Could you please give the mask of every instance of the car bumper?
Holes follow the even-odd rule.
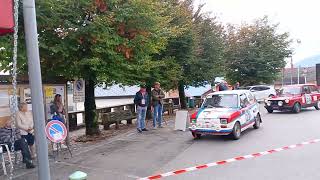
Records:
[[[284,111],[282,110],[292,110],[292,108],[294,107],[285,105],[283,106],[269,106],[265,105],[266,110],[267,109],[276,110]]]
[[[209,128],[195,128],[189,127],[189,130],[194,133],[200,134],[204,134],[219,135],[230,135],[228,134],[232,133],[232,128],[230,129],[224,128],[220,130],[216,130]]]

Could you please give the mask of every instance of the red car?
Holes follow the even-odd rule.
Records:
[[[291,111],[295,113],[299,113],[301,110],[301,108],[314,107],[318,110],[320,109],[320,92],[317,86],[313,84],[301,84],[297,85],[293,85],[285,86],[281,89],[279,94],[276,96],[271,97],[265,100],[265,107],[269,113],[271,113],[275,110],[286,111]]]

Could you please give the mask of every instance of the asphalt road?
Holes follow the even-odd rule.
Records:
[[[88,180],[130,180],[155,174],[162,173],[231,158],[268,150],[320,138],[320,111],[317,111],[313,108],[307,109],[298,114],[276,112],[272,114],[268,114],[261,105],[262,118],[263,124],[259,130],[249,129],[243,133],[241,139],[236,141],[225,137],[215,136],[206,136],[198,140],[193,140],[190,132],[174,131],[172,122],[165,128],[150,131],[142,134],[132,131],[81,150],[81,152],[75,153],[73,158],[51,163],[51,172],[52,180],[61,180],[66,179],[70,174],[76,170],[80,170],[88,173]],[[320,179],[320,168],[319,164],[320,160],[320,143],[317,143],[301,147],[251,159],[233,162],[219,166],[198,170],[164,178],[165,179],[180,180],[232,180],[236,179],[257,180],[315,180]],[[22,175],[16,175],[14,179],[21,180],[36,179],[36,170],[24,172]]]
[[[220,137],[214,137],[208,136],[196,141],[184,151],[159,170],[165,172],[193,166],[217,161],[268,150],[285,146],[299,143],[317,138],[320,138],[320,112],[312,108],[304,110],[300,114],[296,114],[279,112],[269,114],[261,107],[263,123],[259,130],[250,129],[243,134],[240,140],[235,141]],[[251,159],[234,162],[220,166],[212,167],[166,178],[166,179],[179,180],[199,179],[204,180],[231,180],[238,179],[255,180],[259,179],[264,180],[313,180],[320,179],[320,168],[319,164],[320,158],[319,154],[320,150],[320,143],[314,144],[295,149],[280,152]]]

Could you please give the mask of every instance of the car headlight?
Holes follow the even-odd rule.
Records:
[[[279,101],[278,104],[278,106],[283,106],[283,101]]]
[[[289,103],[291,101],[289,99],[285,99],[285,103]]]
[[[268,101],[266,102],[267,106],[271,106],[271,101]]]
[[[221,118],[220,121],[221,124],[228,124],[228,119],[224,118]]]

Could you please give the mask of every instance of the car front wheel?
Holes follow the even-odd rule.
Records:
[[[258,113],[256,117],[255,118],[255,123],[253,127],[256,129],[259,129],[261,124],[259,124],[263,121],[261,121],[261,117],[259,113]]]
[[[273,109],[269,108],[266,108],[268,112],[269,113],[273,113]]]
[[[299,113],[301,110],[301,105],[299,103],[295,103],[292,111],[295,113]]]
[[[240,139],[241,133],[241,127],[239,122],[237,122],[234,126],[233,130],[231,134],[233,139],[236,140]]]
[[[193,135],[194,139],[200,139],[201,138],[201,134],[198,134],[194,132],[192,132],[192,137]]]
[[[320,110],[320,99],[315,106],[316,111],[317,110]]]

